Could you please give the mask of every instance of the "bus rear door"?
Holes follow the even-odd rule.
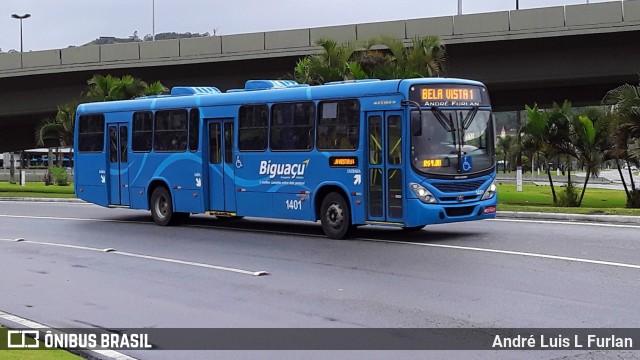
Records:
[[[385,112],[367,112],[368,176],[367,208],[368,220],[378,222],[403,223],[403,213],[402,186],[403,182],[402,161],[402,112],[396,111],[389,111]]]
[[[235,165],[233,157],[234,139],[233,118],[226,118],[224,119],[213,119],[208,121],[208,141],[209,155],[208,168],[209,210],[222,212],[235,213],[236,209],[235,184]]]
[[[109,205],[120,205],[125,206],[129,205],[128,161],[128,127],[126,123],[108,123],[109,145]]]

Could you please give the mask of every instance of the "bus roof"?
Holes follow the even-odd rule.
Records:
[[[322,100],[385,95],[399,93],[407,94],[410,87],[416,84],[460,84],[484,86],[481,82],[470,80],[451,78],[413,78],[398,80],[379,80],[371,79],[350,81],[334,82],[316,86],[301,85],[289,80],[248,80],[244,89],[234,89],[223,93],[213,87],[174,87],[169,95],[164,95],[144,97],[128,100],[79,104],[77,114],[105,113],[125,111],[136,111],[162,109],[189,108],[241,104],[255,104],[279,102]]]

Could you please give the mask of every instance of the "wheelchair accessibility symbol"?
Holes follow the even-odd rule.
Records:
[[[470,172],[472,169],[472,157],[470,156],[463,156],[461,160],[462,160],[462,165],[461,167],[463,172]]]
[[[242,169],[243,165],[239,155],[236,158],[236,162],[235,164],[236,168],[240,169],[241,167]]]

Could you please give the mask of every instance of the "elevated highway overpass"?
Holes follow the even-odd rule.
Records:
[[[298,58],[320,51],[314,41],[326,37],[342,42],[368,39],[375,35],[384,34],[408,41],[415,36],[438,35],[447,46],[448,68],[446,76],[476,79],[487,83],[497,110],[520,110],[526,104],[538,103],[544,105],[570,98],[575,104],[597,104],[607,90],[626,82],[638,83],[640,71],[640,0],[628,0],[601,3],[383,22],[161,41],[74,47],[24,53],[0,53],[0,152],[34,147],[34,129],[43,118],[54,115],[57,105],[77,99],[86,87],[86,81],[94,74],[131,75],[150,81],[159,80],[169,88],[176,85],[215,86],[222,90],[241,87],[247,79],[269,79],[280,78],[292,72]]]

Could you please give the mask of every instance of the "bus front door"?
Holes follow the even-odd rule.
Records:
[[[234,146],[234,136],[233,119],[217,119],[208,121],[208,143],[209,159],[208,166],[209,210],[231,213],[235,213],[236,209],[235,186],[233,150]]]
[[[109,205],[120,205],[125,206],[129,205],[128,161],[128,126],[124,123],[108,123],[109,145]]]
[[[372,112],[367,114],[368,134],[367,148],[368,158],[368,191],[367,195],[368,213],[368,220],[378,222],[403,223],[403,213],[402,186],[403,182],[402,161],[402,112],[396,111],[388,112]]]

